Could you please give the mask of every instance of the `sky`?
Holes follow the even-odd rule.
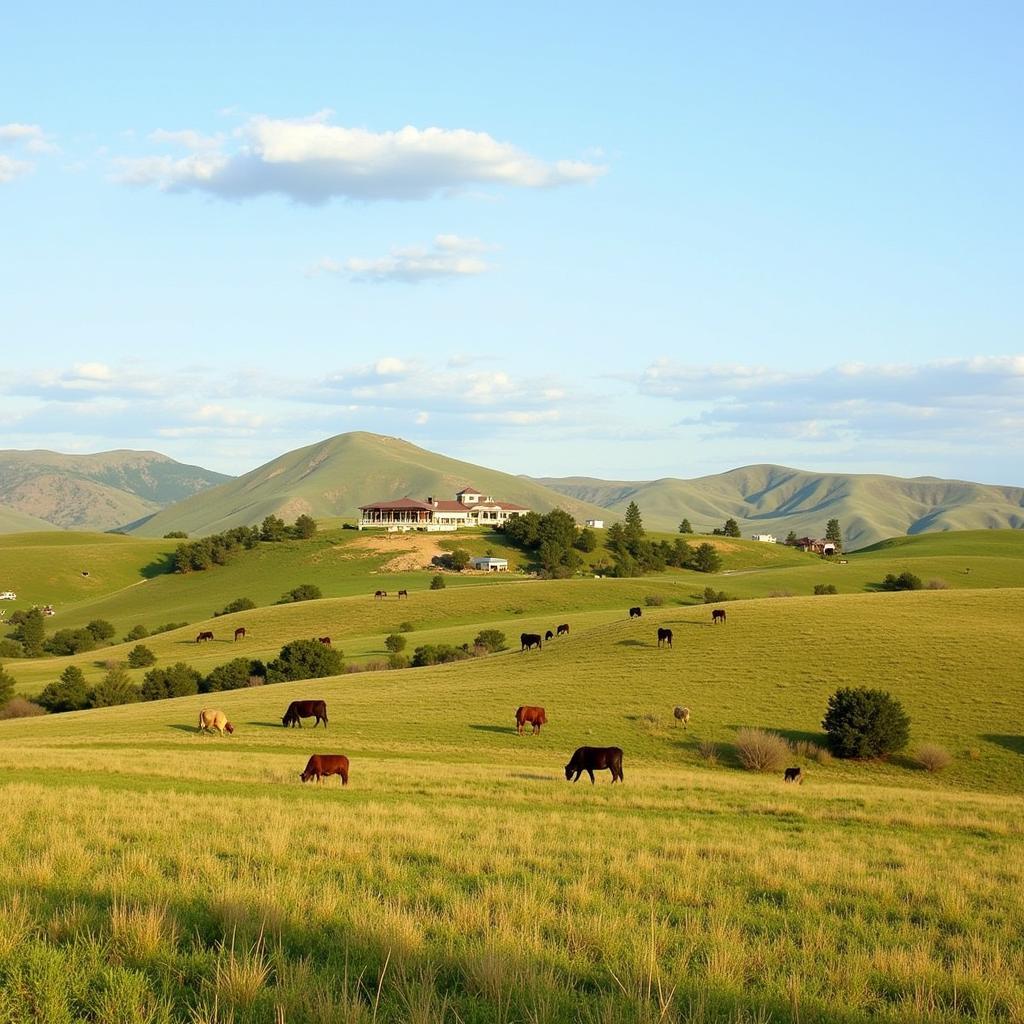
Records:
[[[698,476],[765,461],[811,470],[945,476],[1021,486],[1024,474],[1024,7],[1015,3],[707,4],[517,3],[61,4],[43,1],[4,12],[0,38],[0,448],[151,449],[223,472],[242,473],[286,451],[351,429],[379,432],[506,472],[631,480]]]

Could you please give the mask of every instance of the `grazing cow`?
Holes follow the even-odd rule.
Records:
[[[305,770],[299,775],[303,783],[315,778],[318,784],[321,783],[322,779],[331,775],[339,775],[342,787],[348,784],[349,760],[345,755],[314,754],[309,757]]]
[[[784,770],[784,781],[787,783],[791,783],[802,784],[803,780],[802,769],[799,767],[791,767]]]
[[[639,607],[633,607],[629,609],[629,614],[630,618],[638,618],[642,616],[642,609]]]
[[[556,629],[556,635],[560,636],[569,634],[570,628],[568,624],[559,624]]]
[[[551,630],[547,630],[544,636],[544,640],[549,641],[555,637]]]
[[[231,735],[234,731],[234,727],[228,720],[224,712],[213,709],[202,709],[199,714],[198,731],[216,730],[222,736],[225,732]]]
[[[245,627],[237,627],[234,632],[234,640],[237,641],[246,637],[246,631]]]
[[[197,643],[214,640],[214,635],[212,631],[202,631],[197,635],[195,643]]]
[[[515,715],[517,726],[517,733],[522,736],[524,724],[532,725],[532,735],[539,733],[542,725],[547,723],[546,713],[544,707],[534,706],[520,706],[517,710]]]
[[[387,597],[387,592],[382,590],[376,590],[374,597],[376,599],[383,599]]]
[[[541,634],[521,633],[521,652],[536,646],[539,651],[542,647],[542,639]]]
[[[673,634],[671,629],[658,627],[657,636],[658,645],[660,648],[664,642],[671,648],[673,639]]]
[[[673,713],[676,723],[683,722],[684,728],[688,727],[688,723],[690,718],[690,710],[686,707],[674,706]]]
[[[582,746],[575,751],[565,769],[566,780],[577,781],[584,770],[589,774],[592,784],[595,782],[594,771],[607,769],[611,771],[613,785],[617,781],[624,781],[622,766],[623,751],[617,747],[598,747]]]
[[[298,700],[290,703],[282,719],[282,724],[287,727],[302,726],[301,718],[315,717],[314,729],[322,721],[326,729],[328,722],[326,703],[322,700]]]
[[[719,622],[726,624],[727,615],[725,609],[714,609],[712,612],[713,625]]]
[[[328,636],[318,638],[319,643],[326,646],[331,646],[331,638]]]
[[[404,597],[408,599],[409,595],[407,589],[402,589],[397,592],[398,599]]]

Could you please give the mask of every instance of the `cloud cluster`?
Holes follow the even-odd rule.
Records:
[[[403,127],[399,130],[379,132],[331,124],[329,110],[307,118],[287,119],[253,116],[228,138],[203,136],[193,131],[159,131],[150,137],[155,142],[176,144],[190,151],[181,156],[153,155],[119,160],[119,180],[130,185],[154,185],[166,191],[202,191],[224,199],[236,200],[277,193],[302,203],[318,205],[335,198],[366,200],[401,200],[424,199],[481,185],[545,188],[591,181],[604,172],[604,166],[585,160],[545,161],[483,132],[461,129]]]
[[[35,168],[35,161],[28,159],[23,159],[24,155],[36,156],[57,152],[57,147],[39,125],[13,122],[0,125],[0,184],[5,184],[29,173]]]
[[[476,239],[469,239],[449,234],[438,234],[431,247],[419,246],[395,247],[387,256],[372,258],[353,257],[341,262],[328,257],[321,260],[309,269],[308,275],[329,274],[346,276],[353,281],[376,283],[396,282],[417,283],[424,281],[480,275],[493,269],[493,265],[482,257],[491,247]]]

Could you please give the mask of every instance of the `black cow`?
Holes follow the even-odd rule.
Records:
[[[638,618],[642,616],[642,609],[639,607],[633,607],[629,609],[629,614],[630,618]]]
[[[671,629],[659,627],[657,631],[658,645],[660,648],[664,642],[671,648],[673,639],[673,634]]]
[[[214,640],[214,635],[212,631],[202,631],[197,635],[195,643]]]
[[[727,617],[725,609],[714,609],[712,613],[713,626],[719,622],[726,625]]]
[[[570,630],[569,624],[561,624],[557,626],[556,633],[558,636],[567,635],[569,634]]]
[[[536,646],[539,651],[542,647],[542,639],[541,634],[521,633],[521,652]]]
[[[544,636],[544,640],[549,641],[555,637],[551,630],[547,630]]]
[[[328,722],[326,703],[322,700],[299,700],[290,703],[282,719],[282,725],[287,726],[302,726],[301,718],[315,717],[314,729],[322,721],[326,729]]]
[[[592,784],[595,782],[594,771],[607,769],[611,771],[613,785],[617,781],[624,781],[622,766],[623,751],[617,747],[596,747],[584,746],[576,749],[565,769],[566,780],[578,781],[581,774],[585,771],[589,774]]]
[[[787,783],[791,783],[802,784],[803,780],[802,771],[801,767],[791,767],[784,770],[784,781]]]

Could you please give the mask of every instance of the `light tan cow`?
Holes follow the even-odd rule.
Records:
[[[199,714],[199,722],[198,727],[199,731],[215,730],[222,735],[226,732],[230,735],[234,730],[233,725],[229,722],[225,713],[219,710],[211,709],[202,709]]]
[[[674,706],[673,713],[677,726],[681,721],[685,728],[687,727],[690,719],[690,711],[688,707]]]

